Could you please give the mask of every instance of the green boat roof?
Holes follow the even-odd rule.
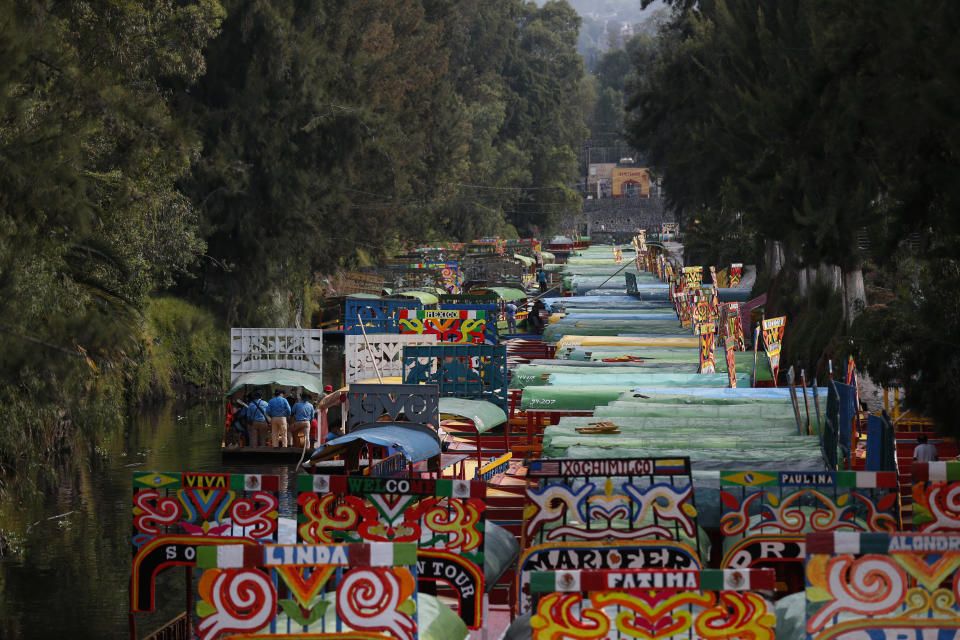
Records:
[[[524,290],[508,287],[478,287],[470,290],[470,294],[491,292],[495,294],[504,301],[527,299],[527,294]]]
[[[696,373],[660,373],[641,371],[622,374],[588,373],[551,373],[549,379],[549,384],[568,388],[573,386],[616,385],[630,388],[638,386],[671,388],[690,387],[728,387],[729,382],[727,373],[700,374]],[[738,386],[749,386],[749,374],[737,374]]]
[[[519,254],[513,254],[513,258],[523,263],[525,267],[529,267],[534,265],[536,261],[533,257],[526,256]]]
[[[521,400],[521,409],[525,410],[556,411],[593,411],[595,407],[606,404],[617,399],[624,393],[630,390],[630,385],[615,385],[613,386],[576,386],[572,387],[544,386],[528,387],[524,389]]]
[[[271,369],[242,374],[233,382],[227,393],[228,396],[245,386],[259,386],[274,385],[288,387],[301,387],[312,393],[320,393],[324,387],[320,378],[304,372],[287,369]]]
[[[565,335],[594,336],[618,336],[624,334],[660,335],[670,336],[689,332],[689,328],[681,328],[680,321],[673,317],[665,316],[665,320],[640,320],[586,319],[564,323],[554,323],[545,328],[543,336],[543,342],[555,342]]]
[[[682,376],[698,375],[699,353],[696,360],[678,362],[650,360],[631,364],[627,362],[619,363],[606,363],[597,361],[559,360],[554,364],[520,364],[512,371],[510,388],[525,388],[529,386],[542,386],[551,384],[550,374],[576,374],[592,376],[596,384],[608,384],[610,380],[598,381],[595,376],[619,375],[632,376],[667,374]],[[751,359],[737,359],[736,366],[738,385],[744,384],[742,376],[749,376],[752,372],[752,352]],[[757,379],[761,381],[772,379],[768,363],[758,360]],[[715,365],[716,373],[726,375],[727,365],[722,353],[718,351]],[[648,386],[661,386],[655,382]],[[567,384],[561,380],[558,384]],[[668,383],[668,387],[677,386]],[[614,383],[620,383],[618,378]]]
[[[491,520],[487,520],[484,526],[484,567],[485,591],[492,591],[496,584],[503,575],[513,564],[519,555],[519,543],[513,534]]]
[[[436,293],[418,290],[413,290],[411,291],[407,291],[401,292],[395,295],[406,297],[410,297],[415,298],[425,305],[431,305],[439,303]]]
[[[724,418],[736,418],[789,419],[793,424],[794,414],[792,404],[788,402],[775,404],[771,403],[757,404],[696,404],[660,402],[632,402],[628,400],[616,400],[605,406],[597,407],[594,415],[636,417],[695,417],[715,419]]]
[[[480,434],[507,422],[507,415],[499,406],[487,401],[447,397],[439,399],[439,414],[448,414],[472,420]]]
[[[799,436],[787,421],[757,421],[749,423],[734,418],[722,423],[695,417],[685,421],[668,418],[604,418],[620,427],[620,434],[579,434],[575,428],[597,421],[596,417],[565,417],[557,424],[544,429],[543,458],[557,458],[689,456],[697,469],[729,467],[730,461],[739,461],[741,466],[753,466],[757,462],[783,466],[801,461],[819,463],[821,459],[819,440],[816,436]]]

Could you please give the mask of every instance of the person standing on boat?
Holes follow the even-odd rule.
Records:
[[[528,324],[532,332],[538,334],[542,334],[545,325],[544,314],[546,313],[543,301],[538,299],[533,304],[528,314],[527,318]]]
[[[517,334],[516,318],[517,306],[513,301],[508,301],[504,308],[507,324],[507,330],[509,334]]]
[[[541,268],[537,272],[536,276],[540,291],[542,293],[546,292],[548,283],[546,271]]]
[[[268,403],[262,399],[261,391],[257,391],[253,393],[253,398],[247,406],[246,413],[247,422],[249,426],[250,446],[268,446]]]
[[[919,462],[933,462],[938,460],[938,453],[937,448],[933,445],[928,443],[928,437],[924,434],[920,434],[917,439],[918,445],[915,447],[913,457],[914,461]]]
[[[284,391],[280,389],[275,391],[274,396],[269,402],[267,412],[270,418],[271,430],[271,446],[278,447],[283,447],[288,446],[287,418],[291,416],[291,408],[288,402],[284,396]]]
[[[294,404],[292,408],[293,418],[293,424],[291,430],[290,438],[295,446],[301,446],[303,442],[298,442],[300,437],[307,439],[309,438],[310,423],[314,416],[314,408],[307,394],[304,394],[298,402]]]

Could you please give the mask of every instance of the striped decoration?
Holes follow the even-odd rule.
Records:
[[[314,492],[320,494],[333,493],[339,495],[365,495],[374,494],[413,495],[458,498],[486,498],[487,485],[483,482],[452,479],[443,479],[437,480],[410,478],[392,478],[369,476],[332,476],[316,474],[300,474],[297,479],[297,489],[299,493]]]
[[[581,593],[595,591],[624,590],[714,591],[751,591],[775,589],[775,569],[717,569],[693,570],[637,570],[567,570],[530,572],[530,592],[570,592]]]
[[[204,489],[227,488],[234,491],[279,491],[279,475],[202,473],[134,472],[133,477],[133,485],[135,489],[143,488],[176,490],[188,488],[200,488]]]
[[[940,461],[936,462],[914,462],[912,466],[913,482],[928,482],[935,483],[956,482],[960,481],[960,461]]]
[[[379,567],[410,566],[417,563],[417,543],[372,542],[328,545],[268,545],[258,546],[226,544],[196,547],[196,567],[204,568],[232,569],[277,566],[306,566],[333,565],[357,567]]]
[[[528,468],[528,477],[590,477],[601,476],[624,477],[629,476],[690,475],[690,464],[688,456],[682,458],[609,458],[587,459],[543,459],[531,461]]]
[[[448,309],[432,310],[416,309],[399,309],[397,314],[398,319],[417,319],[421,320],[436,319],[443,320],[486,319],[486,310]]]
[[[769,486],[798,487],[802,486],[817,487],[837,487],[855,489],[878,488],[895,489],[899,486],[896,472],[853,471],[783,472],[736,470],[734,471],[721,471],[721,486],[745,486],[750,487]],[[960,480],[960,466],[956,472]]]
[[[812,555],[865,554],[871,553],[884,554],[894,551],[931,552],[960,551],[960,535],[928,534],[914,534],[910,533],[898,534],[847,532],[807,534],[805,546],[807,558]]]

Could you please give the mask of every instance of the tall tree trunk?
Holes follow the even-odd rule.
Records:
[[[831,291],[842,291],[842,275],[839,267],[822,263],[821,264],[818,269],[817,278],[824,283],[829,286]]]
[[[843,293],[844,313],[847,329],[851,326],[855,318],[866,303],[865,289],[862,270],[859,265],[854,268],[846,268],[842,270],[843,284]]]
[[[780,272],[784,265],[785,261],[785,257],[783,247],[781,241],[775,241],[767,240],[766,245],[766,262],[769,268],[769,278],[772,279]]]

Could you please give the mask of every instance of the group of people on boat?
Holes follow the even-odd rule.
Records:
[[[277,447],[304,446],[305,442],[317,446],[321,415],[309,393],[292,394],[289,400],[284,389],[276,389],[269,401],[263,399],[263,394],[259,389],[247,394],[243,398],[235,397],[228,400],[227,405],[226,444],[255,447]],[[331,385],[326,385],[324,391],[330,394],[333,390]],[[338,432],[339,419],[332,432]]]
[[[529,333],[541,334],[548,320],[549,315],[544,304],[541,299],[536,299],[529,307],[526,321]],[[504,306],[504,317],[507,323],[507,330],[508,334],[514,334],[518,333],[516,318],[518,307],[514,301],[508,301]]]

